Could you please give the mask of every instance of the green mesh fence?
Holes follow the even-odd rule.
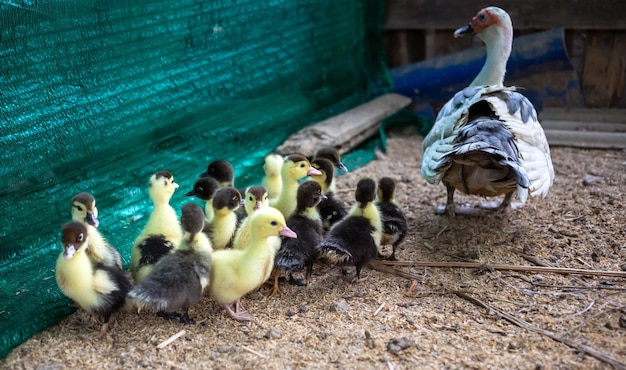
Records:
[[[381,36],[384,2],[377,0],[275,0],[271,1],[141,0],[0,0],[0,141],[1,149],[0,196],[2,220],[0,260],[0,358],[35,333],[55,323],[74,310],[55,284],[54,263],[60,251],[60,226],[70,219],[70,198],[78,192],[88,191],[95,195],[100,213],[100,230],[121,253],[128,267],[131,246],[152,209],[147,190],[148,178],[159,170],[171,170],[180,186],[171,203],[178,210],[188,199],[183,196],[211,159],[226,158],[235,164],[237,187],[261,182],[263,157],[299,128],[354,107],[390,89],[390,80],[382,52]]]

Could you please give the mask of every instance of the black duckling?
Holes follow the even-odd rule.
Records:
[[[220,188],[220,184],[214,178],[210,177],[199,177],[195,182],[192,190],[186,193],[185,192],[185,196],[193,196],[201,200],[205,201],[205,205],[204,209],[205,213],[205,219],[207,223],[211,221],[214,215],[213,206],[213,197],[216,191]]]
[[[212,220],[205,226],[204,231],[208,236],[214,249],[218,250],[232,247],[232,243],[234,239],[238,224],[238,218],[235,211],[240,207],[241,201],[241,196],[238,190],[232,187],[223,187],[217,190],[213,198],[213,204],[214,216]]]
[[[106,239],[97,229],[99,225],[98,216],[98,211],[95,199],[89,192],[81,192],[73,197],[71,203],[71,212],[72,220],[82,222],[88,230],[89,238],[89,244],[87,250],[88,256],[95,262],[100,262],[106,265],[116,267],[123,269],[122,259],[120,254]]]
[[[99,335],[107,333],[111,315],[117,310],[124,306],[127,293],[131,287],[131,283],[123,271],[115,266],[109,266],[99,262],[95,262],[89,258],[86,252],[89,241],[88,229],[82,222],[71,221],[62,226],[62,238],[63,252],[57,257],[55,273],[57,284],[63,294],[70,298],[82,309],[90,314],[99,316],[104,320]]]
[[[321,186],[315,181],[309,180],[299,185],[297,196],[297,209],[286,221],[288,227],[297,234],[297,238],[281,238],[281,246],[275,257],[273,277],[274,283],[267,296],[283,295],[278,286],[278,279],[281,271],[287,271],[290,283],[306,287],[310,281],[313,267],[317,254],[317,246],[322,242],[324,233],[320,216],[316,206],[324,197],[321,190]],[[292,273],[301,270],[306,267],[305,279],[294,279]]]
[[[313,160],[320,158],[324,158],[330,160],[336,168],[345,172],[348,172],[348,169],[341,160],[341,157],[339,152],[335,147],[331,146],[325,146],[320,148],[315,152],[313,156]]]
[[[321,175],[315,175],[311,176],[312,179],[320,184],[322,188],[322,192],[326,197],[317,205],[323,224],[324,230],[327,231],[336,223],[345,217],[348,213],[342,202],[338,201],[335,196],[334,168],[333,164],[329,160],[322,158],[317,158],[311,162],[312,166],[320,171]]]
[[[218,181],[221,187],[233,187],[234,185],[235,177],[234,168],[231,163],[227,160],[221,159],[217,159],[219,160],[214,160],[209,163],[206,171],[200,174],[199,177],[209,177],[213,178]]]
[[[187,203],[182,208],[181,224],[184,231],[183,239],[178,249],[159,260],[150,274],[130,291],[128,296],[135,300],[137,306],[141,308],[148,308],[158,312],[160,316],[168,319],[179,318],[181,323],[188,324],[196,323],[188,316],[188,310],[202,298],[204,289],[208,286],[212,261],[212,249],[210,241],[202,232],[204,225],[204,215],[201,207],[193,203]],[[176,312],[182,310],[182,315]]]
[[[402,210],[395,197],[396,193],[396,183],[392,178],[384,177],[378,181],[378,199],[376,203],[381,216],[382,230],[381,245],[392,245],[392,252],[388,259],[391,260],[396,260],[396,253],[397,247],[404,239],[406,235],[408,227],[407,219]]]
[[[182,237],[182,230],[175,210],[170,206],[169,202],[174,192],[178,188],[178,184],[174,182],[173,175],[167,171],[162,171],[155,174],[150,178],[149,189],[149,193],[154,205],[153,210],[142,232],[136,239],[131,251],[131,270],[135,284],[139,283],[144,278],[148,275],[154,265],[159,259],[168,254],[178,246]]]
[[[325,238],[318,246],[318,258],[326,259],[331,263],[344,267],[354,265],[356,269],[356,280],[359,282],[361,269],[377,256],[381,237],[381,224],[379,212],[374,203],[376,195],[376,182],[370,178],[364,178],[359,181],[355,193],[355,203],[346,217],[337,223],[330,229]]]

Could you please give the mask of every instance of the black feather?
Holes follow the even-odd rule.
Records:
[[[158,235],[152,235],[143,240],[138,246],[141,253],[141,257],[139,261],[138,267],[155,264],[160,259],[164,256],[169,254],[173,249],[173,244],[166,239],[165,235],[160,234]]]

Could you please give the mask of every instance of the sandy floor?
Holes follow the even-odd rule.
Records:
[[[286,294],[281,298],[266,298],[256,291],[241,299],[257,320],[245,325],[229,319],[209,296],[189,312],[200,323],[186,326],[158,318],[151,314],[120,313],[107,337],[95,341],[88,338],[99,326],[80,311],[50,329],[36,335],[15,350],[0,363],[3,368],[369,368],[383,369],[442,368],[598,369],[626,364],[626,278],[607,275],[607,271],[626,273],[626,152],[618,151],[585,150],[559,147],[551,149],[557,178],[547,199],[531,199],[526,206],[505,216],[487,213],[451,218],[434,214],[435,207],[445,201],[445,187],[428,185],[419,174],[421,136],[397,132],[391,134],[387,156],[337,179],[341,198],[351,204],[355,183],[362,177],[393,176],[398,182],[398,197],[409,219],[410,231],[398,253],[399,260],[431,264],[471,262],[482,267],[388,267],[391,271],[363,270],[368,279],[355,285],[342,279],[339,269],[321,264],[316,265],[312,284],[308,287],[281,285]],[[156,346],[184,328],[184,334],[162,349]],[[458,202],[479,203],[478,197],[457,196]],[[540,264],[558,268],[553,270],[530,270]],[[565,268],[595,270],[585,275]],[[522,270],[500,269],[510,264]]]

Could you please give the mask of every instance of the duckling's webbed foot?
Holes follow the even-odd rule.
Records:
[[[238,321],[251,321],[255,318],[250,314],[248,312],[238,299],[235,303],[231,304],[224,304],[223,307],[227,314],[232,318]]]
[[[191,325],[195,324],[195,320],[189,317],[188,312],[186,309],[181,316],[180,314],[180,319],[179,319],[182,324],[191,324]]]
[[[171,312],[159,311],[158,313],[157,311],[157,316],[161,317],[167,320],[178,320],[178,319],[182,320],[181,316],[183,316],[179,313],[175,312]]]
[[[289,281],[288,279],[289,284],[293,285],[302,286],[307,286],[307,281],[303,278],[295,278],[290,272],[289,275]]]

